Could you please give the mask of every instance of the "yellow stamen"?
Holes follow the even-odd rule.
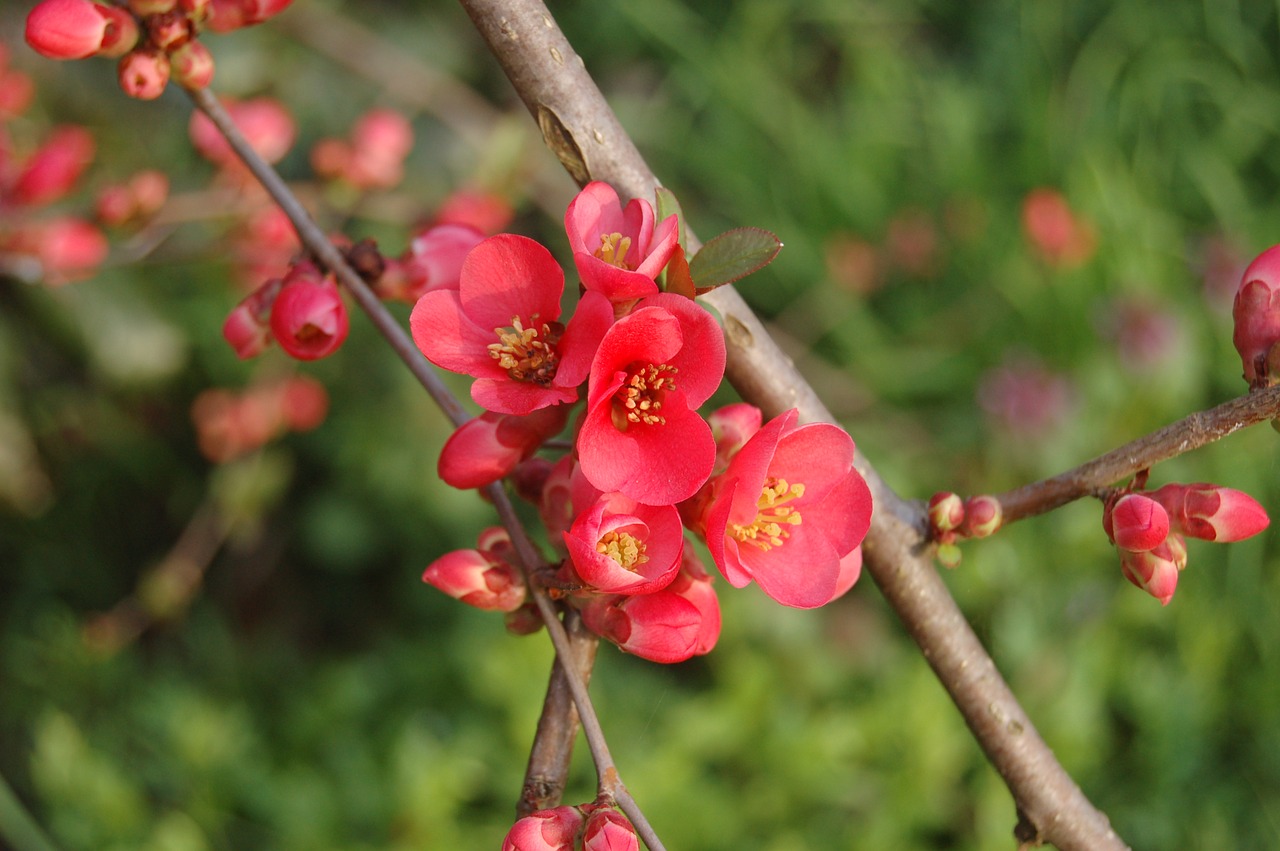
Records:
[[[757,502],[758,512],[753,522],[745,525],[730,524],[730,534],[739,541],[756,547],[763,551],[782,546],[789,535],[789,531],[783,527],[801,525],[801,516],[794,506],[786,504],[803,496],[805,487],[802,483],[790,484],[784,479],[768,478]]]
[[[619,233],[601,234],[601,246],[594,255],[606,263],[623,269],[634,270],[633,266],[624,262],[632,243],[631,238],[623,236]]]
[[[648,364],[630,369],[628,379],[614,395],[612,418],[615,426],[624,432],[630,424],[641,423],[648,425],[664,425],[667,421],[661,413],[664,397],[668,391],[675,389],[675,375],[679,368],[666,364]]]
[[[511,377],[518,381],[528,381],[544,386],[550,385],[556,374],[559,357],[556,346],[564,329],[560,323],[544,323],[538,325],[537,313],[531,318],[534,327],[525,328],[519,316],[513,316],[510,326],[493,329],[500,342],[488,344],[490,354]]]
[[[645,553],[646,547],[645,543],[625,532],[609,532],[600,538],[596,546],[596,551],[607,556],[629,571],[636,572],[639,566],[649,560]]]

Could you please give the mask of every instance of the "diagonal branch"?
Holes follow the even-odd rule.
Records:
[[[916,641],[988,757],[1007,783],[1022,818],[1016,833],[1026,842],[1050,842],[1063,849],[1122,849],[1127,846],[1111,829],[1107,818],[1090,803],[1055,758],[1022,709],[947,590],[927,554],[924,517],[920,506],[901,499],[861,456],[856,464],[872,489],[876,509],[864,549],[866,567]],[[460,0],[536,121],[547,143],[573,178],[581,184],[593,178],[610,182],[623,196],[651,198],[658,182],[541,0]],[[834,419],[733,288],[723,286],[705,298],[724,318],[729,353],[728,378],[742,396],[771,415],[796,406],[805,421]]]

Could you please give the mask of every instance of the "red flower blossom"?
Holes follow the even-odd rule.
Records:
[[[666,265],[677,247],[677,219],[671,215],[655,227],[653,207],[644,199],[633,199],[623,208],[615,190],[607,183],[593,181],[583,188],[566,210],[565,223],[576,267],[586,289],[603,293],[614,304],[626,303],[659,292],[655,279]]]
[[[443,224],[430,227],[413,238],[408,252],[396,260],[388,261],[387,267],[375,286],[380,298],[401,300],[413,304],[428,291],[439,289],[459,289],[462,265],[468,253],[484,239],[484,235],[472,226],[455,224]]]
[[[509,562],[507,556],[513,551],[509,537],[501,527],[489,527],[481,532],[476,549],[452,551],[435,560],[423,573],[423,581],[460,601],[484,610],[513,612],[525,602],[526,589],[520,571]]]
[[[754,579],[769,596],[786,605],[810,609],[834,598],[841,575],[841,561],[860,544],[869,526],[873,503],[867,484],[852,466],[854,443],[844,431],[825,422],[799,426],[794,408],[769,422],[734,457],[725,473],[715,479],[695,503],[703,506],[696,527],[703,530],[713,559],[729,583],[740,588]]]
[[[711,315],[689,299],[673,294],[658,294],[638,302],[635,310],[615,323],[603,337],[590,370],[587,411],[576,443],[583,473],[592,484],[603,492],[616,491],[649,505],[673,504],[693,496],[710,475],[716,456],[716,444],[709,425],[695,411],[717,389],[723,375],[725,355],[723,334]]]
[[[270,326],[275,339],[289,355],[301,360],[314,360],[328,356],[338,349],[346,339],[349,329],[349,320],[347,310],[336,285],[332,280],[321,276],[318,270],[311,263],[302,263],[294,267],[287,276],[271,308]]]
[[[585,294],[567,328],[558,322],[564,274],[547,249],[533,240],[518,235],[502,234],[487,239],[470,251],[463,263],[458,290],[428,291],[416,304],[409,319],[414,341],[430,361],[444,369],[476,377],[470,395],[482,407],[499,413],[524,414],[551,405],[576,401],[578,386],[586,378],[597,343],[612,319],[612,309],[602,297]]]
[[[674,505],[646,506],[618,493],[602,494],[589,508],[580,512],[564,538],[574,570],[587,585],[605,593],[630,595],[651,593],[670,584],[680,567],[683,544],[683,527]]]
[[[620,649],[651,661],[666,663],[685,661],[692,656],[699,645],[703,615],[692,602],[665,588],[650,594],[627,596],[599,596],[590,600],[582,610],[583,622],[591,631],[616,644]]]
[[[583,824],[583,816],[576,807],[561,806],[553,809],[540,810],[515,822],[503,841],[502,851],[573,851],[580,830]]]

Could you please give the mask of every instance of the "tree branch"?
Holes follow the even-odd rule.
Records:
[[[921,649],[990,760],[1007,783],[1020,813],[1019,837],[1029,841],[1048,841],[1065,850],[1125,849],[1104,815],[1090,804],[1038,734],[948,592],[928,556],[922,507],[899,498],[861,455],[855,463],[872,490],[876,508],[871,529],[864,544],[865,565]],[[591,179],[607,180],[624,196],[650,198],[659,184],[541,0],[460,0],[536,121],[549,147],[579,185]],[[762,324],[731,287],[721,287],[704,298],[724,319],[729,358],[726,376],[744,398],[762,408],[768,417],[795,406],[805,421],[834,420],[812,389],[768,335]]]

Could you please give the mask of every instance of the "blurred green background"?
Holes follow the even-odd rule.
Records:
[[[552,654],[545,637],[509,638],[499,618],[454,603],[418,581],[424,565],[494,521],[489,506],[434,479],[446,424],[360,315],[336,357],[296,368],[278,352],[240,363],[218,333],[238,297],[225,243],[235,219],[213,208],[144,249],[120,234],[113,263],[91,280],[53,289],[0,279],[0,773],[63,849],[496,849],[511,820]],[[1230,299],[1242,264],[1280,238],[1280,24],[1275,3],[759,0],[554,3],[554,11],[643,151],[704,238],[735,224],[770,228],[787,244],[776,263],[740,284],[890,484],[906,496],[1000,491],[1057,472],[1245,389],[1230,338]],[[946,696],[868,579],[827,609],[798,613],[720,582],[725,631],[711,656],[665,668],[603,648],[592,689],[623,776],[670,849],[1012,849],[1013,805]],[[1177,595],[1166,609],[1123,580],[1093,503],[1076,504],[964,547],[964,563],[945,578],[1041,732],[1087,793],[1135,848],[1280,848],[1280,594],[1275,531],[1229,547],[1193,542]],[[459,185],[488,186],[516,204],[514,230],[541,238],[567,263],[560,216],[573,191],[456,4],[299,1],[273,24],[211,39],[221,93],[276,96],[295,114],[301,139],[280,167],[291,180],[312,181],[306,150],[376,103],[411,113],[418,138],[402,188],[356,206],[330,192],[331,226],[403,251],[410,229]],[[154,104],[131,103],[116,90],[109,62],[43,62],[20,43],[27,1],[0,9],[0,36],[38,88],[38,102],[10,131],[23,144],[63,121],[90,126],[100,148],[85,191],[161,163],[178,198],[206,190],[213,170],[189,149],[186,99],[172,90]],[[333,400],[326,423],[223,466],[203,460],[188,409],[199,391],[296,370],[323,380]],[[1154,470],[1152,483],[1207,480],[1240,488],[1279,510],[1276,433],[1262,426]],[[1031,244],[1021,221],[1024,198],[1041,186],[1062,193],[1079,231],[1078,255],[1055,263]],[[235,521],[211,537],[202,581],[190,599],[149,579],[190,529],[209,539],[208,506]],[[106,648],[100,615],[138,598],[165,614],[134,639]],[[595,795],[580,747],[569,803]],[[474,102],[418,79],[425,68],[479,95]],[[356,25],[373,33],[375,52],[354,50]],[[325,53],[314,30],[338,34],[336,53]]]

